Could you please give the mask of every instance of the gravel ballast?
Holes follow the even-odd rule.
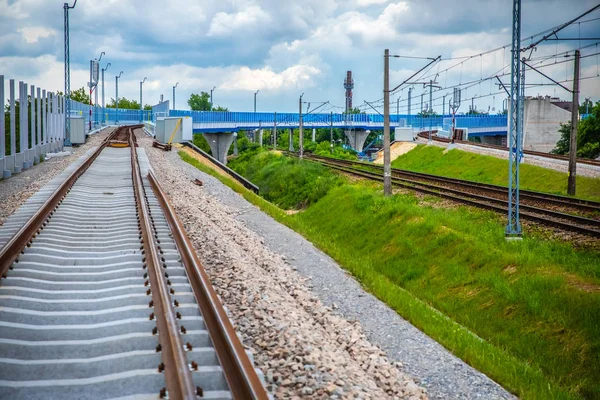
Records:
[[[407,322],[387,306],[368,293],[330,258],[298,234],[274,220],[217,180],[181,160],[176,151],[165,152],[151,147],[151,140],[140,134],[137,142],[145,149],[161,183],[186,227],[188,233],[246,345],[255,355],[255,363],[264,372],[268,388],[278,398],[408,398],[508,399],[514,397],[493,381],[455,357],[440,345]],[[202,187],[192,183],[196,178],[203,182]]]

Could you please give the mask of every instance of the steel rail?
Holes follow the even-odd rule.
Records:
[[[485,209],[489,209],[500,212],[507,212],[505,207],[487,203],[485,202],[490,202],[498,204],[504,204],[500,200],[472,194],[466,194],[447,188],[424,184],[420,182],[414,182],[396,177],[392,177],[392,183],[405,188],[440,197]],[[521,217],[532,221],[566,230],[577,232],[596,237],[600,237],[600,230],[591,229],[541,217],[527,212],[521,212]],[[314,161],[338,170],[373,180],[382,181],[383,177],[376,173],[349,168],[337,165],[334,163],[328,163],[318,160]],[[584,221],[573,221],[586,225],[600,224],[600,222],[557,212],[526,206],[522,206],[523,209],[538,213],[551,215],[556,218],[569,219],[573,220],[578,218]],[[474,200],[462,197],[462,195],[468,196],[482,201]],[[449,194],[438,191],[439,190],[453,192],[456,194]],[[421,185],[421,187],[414,185]]]
[[[268,396],[231,323],[215,291],[205,270],[197,256],[181,222],[177,216],[174,209],[153,173],[149,170],[148,179],[163,212],[175,241],[195,297],[210,335],[218,358],[220,362],[234,399],[252,399],[267,400]]]
[[[145,256],[144,260],[147,268],[153,304],[161,347],[165,378],[169,397],[176,399],[197,399],[196,392],[182,341],[179,332],[176,315],[170,300],[170,294],[162,272],[162,264],[159,257],[151,220],[150,210],[148,206],[142,177],[137,157],[136,145],[133,132],[129,127],[129,145],[131,149],[131,165],[136,205],[141,232],[141,238]]]
[[[540,201],[549,202],[557,205],[576,208],[590,212],[600,212],[600,203],[589,200],[580,199],[546,193],[525,190],[521,190],[521,198],[536,201]],[[506,194],[507,188],[502,186],[440,176],[431,174],[408,171],[396,168],[392,168],[392,173],[409,176],[421,179],[433,180],[444,183],[450,184],[454,184],[477,189],[489,190],[497,193]],[[384,168],[379,165],[357,161],[349,160],[340,160],[319,156],[311,155],[306,158],[314,158],[318,160],[324,160],[328,161],[333,160],[338,163],[342,163],[348,165],[359,165],[380,170]]]
[[[80,176],[84,173],[100,154],[110,141],[117,133],[119,129],[117,128],[104,140],[92,154],[63,181],[35,213],[11,238],[0,250],[0,276],[5,276],[8,270],[26,246],[30,245],[31,241],[40,230],[46,224],[48,219],[54,212]]]

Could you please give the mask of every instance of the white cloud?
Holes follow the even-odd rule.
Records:
[[[37,42],[40,38],[44,38],[58,34],[55,30],[42,27],[26,27],[19,29],[19,31],[27,43],[33,43]]]
[[[286,69],[280,73],[273,72],[268,66],[260,69],[251,69],[247,67],[242,67],[231,75],[228,80],[219,87],[226,90],[275,90],[296,88],[300,89],[315,86],[314,78],[320,75],[321,71],[317,68],[306,65],[296,65]]]
[[[231,13],[219,12],[213,17],[207,36],[230,36],[240,31],[249,30],[244,34],[252,35],[251,29],[258,29],[262,24],[266,24],[271,21],[271,17],[258,6],[252,5],[236,13]]]

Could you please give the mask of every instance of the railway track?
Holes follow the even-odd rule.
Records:
[[[0,251],[0,271],[4,278],[0,284],[0,398],[12,399],[153,398],[188,399],[267,399],[266,392],[205,273],[179,220],[151,170],[143,150],[138,153],[132,127],[120,127],[53,189],[32,198],[0,228],[0,239],[7,241]]]
[[[537,205],[520,204],[522,218],[541,224],[600,238],[600,203],[528,191],[521,191],[521,198]],[[506,203],[507,189],[497,186],[464,181],[424,174],[392,169],[392,181],[394,185],[485,209],[506,213],[507,209]],[[382,166],[353,161],[335,159],[311,155],[304,155],[308,159],[337,170],[367,179],[382,181]],[[591,213],[595,218],[590,218],[578,215],[570,214],[554,209],[539,207],[545,203],[563,209],[567,208],[580,212]]]
[[[548,158],[560,160],[567,162],[569,161],[568,156],[561,155],[535,151],[529,150],[523,150],[523,154],[530,155],[538,156]],[[456,140],[455,139],[455,143],[463,144],[480,147],[493,149],[497,150],[508,151],[507,147],[488,144],[478,143],[468,141]],[[585,164],[595,166],[600,166],[600,161],[591,159],[583,158],[577,158],[577,163]],[[445,143],[450,143],[452,140],[438,136],[432,136],[432,140]],[[421,138],[428,139],[428,132],[421,132],[417,134]]]

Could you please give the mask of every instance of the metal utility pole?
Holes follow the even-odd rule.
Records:
[[[385,49],[384,56],[384,85],[383,89],[384,103],[384,195],[389,197],[392,193],[391,182],[391,175],[390,132],[389,85],[389,49]]]
[[[173,86],[172,93],[172,98],[173,102],[172,109],[175,110],[175,100],[176,96],[175,92],[179,82],[177,82],[176,85]]]
[[[333,112],[330,112],[330,145],[332,155],[334,146],[333,141]]]
[[[519,217],[519,160],[521,140],[521,133],[520,128],[522,128],[519,113],[521,100],[519,95],[521,82],[520,65],[521,17],[521,0],[513,0],[512,42],[511,57],[511,75],[510,98],[511,107],[509,115],[509,171],[508,194],[508,222],[506,228],[506,237],[509,239],[521,237],[522,232]]]
[[[580,50],[575,50],[574,71],[573,90],[570,140],[569,159],[568,194],[572,196],[576,195],[576,165],[577,143],[577,126],[579,118],[579,90],[580,68]]]
[[[410,117],[411,113],[411,102],[412,92],[413,88],[411,87],[409,88],[408,101],[408,114]]]
[[[109,62],[106,67],[102,69],[102,123],[103,125],[106,121],[105,120],[105,99],[104,80],[104,74],[111,64],[110,62]]]
[[[274,115],[274,119],[273,136],[273,149],[276,150],[277,148],[277,114],[275,111]]]
[[[257,95],[259,92],[259,90],[257,90],[254,94],[254,113],[256,113],[256,107]],[[212,103],[212,90],[211,92],[211,105]]]
[[[116,84],[115,89],[116,87],[116,92],[115,107],[116,105],[115,114],[115,125],[118,125],[118,119],[119,121],[118,115],[119,109],[118,102],[119,104],[118,87],[118,81],[121,76],[122,76],[123,72],[122,70],[119,75],[116,76]]]
[[[423,99],[424,93],[422,93],[421,96],[421,107],[420,105],[421,112],[420,120],[421,122],[420,127],[422,130],[423,126],[423,115],[424,117]]]
[[[213,109],[213,92],[216,88],[216,86],[215,86],[211,89],[210,94],[210,105],[211,109],[210,111],[214,110]]]
[[[302,100],[304,93],[300,96],[299,101],[299,152],[300,158],[303,158],[303,126],[302,105]]]
[[[447,96],[446,94],[444,95],[443,96],[442,112],[442,116],[446,115],[445,114],[445,107],[446,105],[445,100]]]
[[[432,143],[432,117],[433,112],[432,97],[432,89],[433,87],[440,88],[441,90],[441,86],[435,84],[437,84],[438,83],[433,80],[430,80],[428,84],[423,84],[424,89],[428,85],[430,89],[429,94],[429,107],[428,111],[429,127],[428,144]]]
[[[89,83],[90,93],[90,99],[89,122],[89,129],[91,132],[92,126],[92,109],[93,103],[97,107],[97,89],[99,69],[99,63],[103,55],[105,55],[105,52],[101,52],[99,59],[90,60],[90,79]],[[94,107],[95,123],[93,124],[97,124],[97,108],[95,108]],[[92,103],[92,93],[95,93],[95,101],[96,102]]]
[[[65,86],[66,107],[65,112],[65,137],[64,146],[71,146],[70,133],[70,112],[71,108],[70,99],[70,59],[69,36],[69,9],[74,9],[78,0],[75,1],[72,7],[68,3],[64,3],[63,7],[64,13],[64,64]]]
[[[140,82],[140,122],[143,122],[143,84],[147,79],[148,78],[144,77],[143,81]]]

